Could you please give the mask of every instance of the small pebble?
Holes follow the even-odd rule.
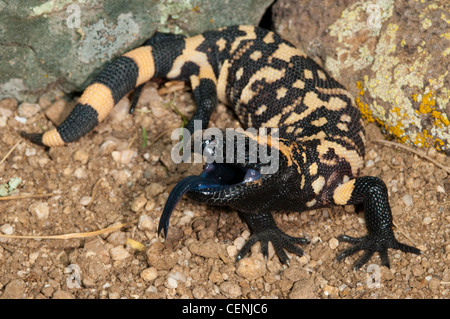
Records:
[[[155,224],[153,220],[150,216],[146,215],[141,215],[139,219],[138,228],[143,231],[154,231],[156,228]]]
[[[124,170],[116,171],[118,170],[114,170],[110,173],[113,177],[113,178],[117,184],[122,185],[126,183],[131,176],[131,174],[128,170]]]
[[[125,232],[119,231],[118,231],[111,233],[107,238],[107,242],[110,244],[117,246],[126,244],[127,239],[127,235]]]
[[[178,271],[174,272],[172,272],[168,274],[168,277],[171,278],[175,279],[177,281],[186,282],[186,276],[182,273]]]
[[[240,286],[236,283],[230,282],[224,282],[219,286],[220,292],[231,298],[237,298],[241,296],[242,295],[242,291]]]
[[[155,209],[156,205],[156,204],[155,200],[151,199],[149,199],[146,204],[144,210],[147,211],[151,211]]]
[[[40,108],[39,104],[33,103],[21,103],[18,107],[17,111],[20,117],[29,118],[37,114],[40,110]]]
[[[323,289],[326,296],[330,296],[334,297],[338,296],[339,290],[337,287],[329,286],[330,285],[325,285]]]
[[[314,281],[311,279],[303,279],[298,281],[293,285],[293,286],[290,292],[289,297],[291,299],[310,299],[317,298],[317,297],[314,292],[315,286]]]
[[[218,271],[214,270],[209,274],[208,278],[212,283],[217,284],[223,282],[223,279],[224,281],[222,274]]]
[[[86,179],[88,176],[87,169],[83,167],[80,167],[76,169],[73,174],[77,179]]]
[[[26,148],[25,151],[25,156],[29,157],[32,156],[36,155],[36,149],[34,148]]]
[[[409,207],[413,206],[413,201],[412,196],[407,194],[402,197],[402,200],[407,207]]]
[[[332,238],[328,241],[330,242],[328,243],[330,248],[332,249],[336,249],[338,247],[339,243],[339,242],[336,238]]]
[[[191,253],[202,257],[211,258],[217,258],[222,251],[221,245],[218,243],[214,242],[214,240],[210,239],[207,240],[203,242],[201,241],[192,241],[192,242],[188,244],[188,248]]]
[[[186,225],[190,223],[194,215],[195,214],[191,211],[187,210],[183,212],[183,216],[179,219],[178,225],[183,226],[181,225]]]
[[[52,298],[55,299],[75,299],[74,295],[69,292],[62,290],[58,290],[53,294]]]
[[[417,264],[416,264],[411,267],[411,270],[414,276],[418,277],[422,275],[423,274],[425,270],[424,269],[421,265]]]
[[[151,183],[150,185],[145,188],[146,197],[149,199],[155,197],[160,194],[164,192],[165,188],[165,187],[158,183]]]
[[[432,218],[428,216],[423,219],[423,223],[424,225],[428,225],[432,223]]]
[[[3,117],[7,118],[11,116],[14,113],[10,110],[5,108],[0,107],[0,116]]]
[[[66,104],[64,100],[62,99],[57,99],[57,100],[45,109],[45,114],[48,119],[53,123],[57,125],[61,123],[68,115],[69,110],[70,112],[70,108],[66,108]],[[49,104],[45,101],[43,107],[45,107],[44,105]]]
[[[47,219],[49,215],[49,208],[47,203],[45,202],[35,202],[31,204],[28,209],[36,218],[41,219]]]
[[[152,106],[152,113],[155,118],[159,118],[159,119],[163,118],[167,118],[169,114],[169,111],[165,108],[161,106],[157,105],[156,104],[153,108]]]
[[[16,121],[22,124],[26,124],[26,119],[27,118],[23,117],[16,116],[14,117]]]
[[[148,282],[149,282],[157,278],[157,270],[155,267],[151,267],[142,271],[140,275],[142,279]]]
[[[124,260],[130,256],[129,252],[122,246],[116,246],[110,250],[111,258],[116,261]]]
[[[101,155],[105,155],[110,154],[115,150],[118,144],[118,143],[112,140],[106,140],[104,143],[103,142],[99,148],[100,152]]]
[[[242,237],[237,237],[234,241],[233,243],[235,247],[239,250],[243,247],[245,243],[245,239]]]
[[[302,267],[298,266],[290,266],[285,270],[283,274],[283,278],[287,279],[292,282],[296,282],[309,276],[308,274]]]
[[[248,280],[253,280],[264,276],[267,270],[265,261],[261,253],[251,256],[243,259],[238,263],[236,270],[237,274],[242,277]]]
[[[127,98],[123,98],[118,102],[110,113],[109,116],[114,122],[123,122],[129,115],[130,102]]]
[[[134,199],[131,204],[131,210],[135,212],[137,212],[141,210],[145,205],[147,201],[146,197],[145,199],[145,194],[141,194]]]
[[[228,255],[233,258],[238,254],[238,250],[236,246],[232,245],[228,246],[227,246],[226,250],[227,250]]]
[[[340,285],[338,288],[340,292],[344,291],[348,286],[344,283],[345,284]]]
[[[434,293],[439,293],[440,287],[440,282],[439,278],[433,277],[429,280],[429,281],[428,285],[430,290]]]
[[[85,196],[81,197],[81,198],[79,202],[82,206],[86,206],[90,204],[92,199],[92,197],[90,196]]]
[[[111,154],[114,161],[120,164],[129,164],[132,160],[137,154],[137,152],[129,149],[122,151],[113,151]]]
[[[88,162],[89,158],[89,154],[85,151],[81,149],[78,149],[74,154],[74,159],[77,161],[81,162],[82,164],[86,164]]]
[[[206,297],[207,293],[205,289],[201,287],[195,287],[192,291],[193,297],[196,299],[204,299]]]
[[[178,283],[177,280],[171,277],[170,276],[167,280],[166,284],[165,282],[165,287],[170,289],[174,289],[178,287]]]
[[[7,223],[7,224],[2,225],[0,228],[0,230],[3,234],[8,235],[12,235],[14,233],[14,229],[12,225]]]

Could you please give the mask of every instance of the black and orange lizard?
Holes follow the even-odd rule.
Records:
[[[187,127],[192,134],[195,120],[201,120],[203,130],[207,127],[210,116],[219,101],[229,105],[236,113],[243,127],[279,128],[278,146],[268,145],[275,152],[279,152],[279,170],[270,174],[259,174],[262,163],[208,163],[201,175],[187,177],[176,186],[170,195],[160,221],[159,232],[167,233],[170,215],[177,201],[185,194],[190,198],[205,204],[231,206],[240,212],[252,231],[252,235],[237,255],[238,260],[245,256],[256,242],[260,241],[263,255],[268,256],[268,241],[272,243],[282,263],[290,261],[285,250],[302,256],[303,252],[297,244],[308,243],[306,239],[289,236],[278,228],[271,212],[280,211],[300,212],[335,205],[363,204],[368,234],[360,238],[343,235],[338,239],[354,245],[339,254],[336,259],[340,260],[361,250],[366,251],[353,267],[359,268],[367,262],[375,252],[379,253],[383,265],[389,266],[388,248],[419,254],[421,250],[398,242],[394,235],[392,218],[387,189],[383,181],[377,177],[359,176],[363,163],[365,138],[362,117],[349,92],[303,52],[272,32],[252,26],[232,26],[188,38],[178,35],[157,33],[140,47],[124,54],[107,65],[86,89],[72,112],[60,126],[44,133],[22,133],[22,136],[37,144],[53,147],[78,140],[103,120],[118,101],[135,88],[137,98],[143,85],[154,77],[190,81],[197,108]],[[137,99],[134,99],[130,112],[134,109]],[[257,137],[245,136],[250,140]]]

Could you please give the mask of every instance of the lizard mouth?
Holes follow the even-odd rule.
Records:
[[[214,162],[206,164],[203,171],[200,175],[189,176],[180,181],[172,190],[167,200],[162,214],[160,220],[158,230],[159,235],[163,229],[165,238],[167,238],[170,217],[177,204],[185,193],[199,191],[205,193],[205,192],[212,196],[216,193],[224,191],[226,189],[232,189],[240,185],[253,182],[263,177],[258,168],[238,164],[218,163]]]

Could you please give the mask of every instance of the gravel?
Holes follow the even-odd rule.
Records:
[[[391,298],[450,298],[450,244],[447,237],[450,215],[448,174],[425,160],[408,152],[368,142],[367,159],[363,174],[384,178],[389,190],[396,237],[402,242],[420,247],[423,253],[417,256],[389,249],[391,268],[381,267],[377,253],[360,271],[353,271],[352,266],[359,254],[337,263],[336,255],[350,245],[336,240],[342,234],[359,237],[366,233],[362,214],[357,215],[352,207],[325,209],[302,213],[278,213],[273,215],[278,226],[290,235],[310,238],[312,243],[302,246],[305,253],[301,258],[290,254],[290,266],[282,265],[270,245],[267,261],[260,253],[260,245],[256,244],[249,255],[236,263],[234,257],[252,233],[232,208],[208,206],[182,198],[171,216],[168,238],[160,238],[156,231],[161,213],[168,196],[175,184],[184,177],[200,173],[201,165],[175,165],[170,163],[170,153],[173,143],[167,128],[181,124],[181,117],[170,108],[163,107],[171,100],[184,115],[191,117],[194,102],[190,93],[183,90],[159,97],[156,84],[151,83],[144,89],[143,98],[150,104],[140,105],[132,116],[122,114],[124,121],[107,119],[85,137],[65,147],[46,150],[23,141],[0,166],[1,184],[17,176],[23,181],[17,189],[18,194],[34,194],[55,193],[50,197],[0,201],[0,230],[3,234],[24,235],[51,235],[95,231],[107,228],[117,223],[130,222],[129,226],[113,232],[92,237],[62,240],[1,239],[0,298],[101,298],[117,299],[122,298],[197,298],[201,299],[222,298],[340,298]],[[4,118],[0,143],[2,157],[18,140],[17,131],[34,131],[28,119],[26,126],[14,120],[18,113],[16,100],[0,100],[0,119]],[[238,127],[239,123],[222,104],[211,117],[213,127]],[[53,127],[41,110],[29,119],[43,127]],[[113,160],[112,152],[128,150],[133,154],[127,163]],[[428,156],[450,167],[450,158],[432,151]],[[143,149],[140,137],[142,125],[146,127],[150,143]],[[367,277],[379,275],[380,288],[368,288]],[[369,124],[366,135],[379,138],[379,128]],[[126,245],[129,238],[145,246],[143,251],[133,248],[141,245]],[[46,112],[54,104],[39,100],[40,108]],[[151,111],[155,105],[159,117],[138,110],[145,107]],[[67,282],[79,278],[80,288],[74,288]],[[57,102],[70,108],[74,103]]]

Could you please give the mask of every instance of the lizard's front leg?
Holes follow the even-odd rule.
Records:
[[[356,238],[345,235],[338,236],[339,240],[355,245],[345,250],[337,256],[338,261],[342,260],[347,257],[361,250],[365,251],[361,258],[355,262],[354,268],[358,269],[368,262],[372,255],[377,251],[381,258],[382,265],[389,267],[390,265],[387,248],[397,249],[402,251],[416,254],[420,254],[420,250],[414,247],[400,243],[394,236],[392,218],[387,189],[383,181],[379,178],[366,176],[353,179],[337,187],[333,195],[333,200],[336,205],[358,204],[363,203],[368,234],[360,238]]]
[[[268,258],[268,243],[272,242],[274,249],[283,264],[289,264],[289,258],[284,250],[287,250],[299,256],[303,256],[303,250],[296,244],[304,244],[309,242],[306,238],[294,237],[288,235],[278,228],[271,213],[265,212],[263,213],[241,213],[241,215],[253,232],[249,240],[247,241],[239,252],[236,258],[237,261],[241,259],[248,254],[252,246],[259,241],[261,242],[261,251],[264,257]]]

